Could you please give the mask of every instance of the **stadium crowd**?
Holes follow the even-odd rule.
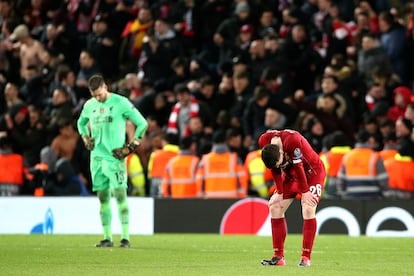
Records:
[[[257,138],[268,129],[295,129],[302,133],[327,165],[326,197],[347,198],[347,185],[365,187],[376,184],[381,198],[412,198],[414,190],[414,93],[414,2],[405,0],[370,0],[360,1],[338,0],[153,0],[0,0],[1,41],[0,46],[0,195],[90,195],[89,153],[85,148],[76,129],[76,122],[85,101],[90,97],[87,81],[93,74],[102,74],[112,91],[128,97],[148,121],[149,127],[140,147],[127,158],[131,196],[174,196],[173,181],[181,176],[169,159],[182,156],[178,162],[190,170],[194,186],[186,190],[177,190],[179,196],[201,196],[209,194],[202,182],[208,180],[208,168],[219,170],[211,173],[227,173],[222,183],[230,183],[230,170],[239,183],[237,197],[247,195],[268,197],[273,185],[260,160]],[[225,172],[207,165],[213,158],[239,164]]]

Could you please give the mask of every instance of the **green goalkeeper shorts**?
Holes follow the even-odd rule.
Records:
[[[105,160],[96,156],[95,158],[91,159],[90,170],[91,168],[92,184],[93,184],[92,191],[99,191],[108,189],[112,189],[127,188],[127,179],[126,164],[125,160]]]

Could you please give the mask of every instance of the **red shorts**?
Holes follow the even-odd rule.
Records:
[[[319,203],[324,188],[325,174],[309,174],[311,175],[306,175],[309,188],[309,191],[317,198]],[[285,179],[283,189],[283,198],[286,199],[294,198],[299,199],[301,198],[301,194],[300,183],[294,178],[290,178],[285,176]]]

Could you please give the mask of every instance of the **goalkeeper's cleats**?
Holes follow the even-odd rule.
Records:
[[[101,240],[97,245],[96,243],[95,247],[113,247],[113,242],[107,239],[103,240]]]
[[[305,256],[302,256],[300,262],[299,261],[298,266],[303,267],[307,267],[311,266],[311,262],[309,258]]]
[[[280,266],[285,266],[286,264],[284,257],[277,256],[273,256],[270,260],[262,260],[261,263],[263,265]]]
[[[130,247],[130,243],[129,240],[125,239],[122,239],[120,242],[120,247],[123,248],[128,248]]]

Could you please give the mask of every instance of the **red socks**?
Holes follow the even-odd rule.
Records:
[[[303,227],[302,234],[303,232],[302,252],[302,256],[306,256],[310,259],[311,254],[316,233],[317,224],[316,222],[316,218],[312,218],[314,219],[305,219],[303,223]]]
[[[285,218],[280,218],[274,219],[276,218],[271,218],[272,238],[273,247],[274,251],[274,256],[283,257],[284,255],[284,244],[286,236],[287,231],[286,228],[286,222]]]

